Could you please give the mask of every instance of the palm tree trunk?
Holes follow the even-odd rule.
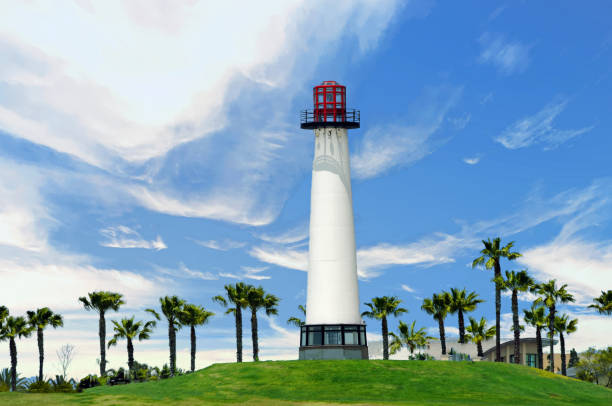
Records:
[[[537,347],[538,367],[539,369],[543,369],[543,352],[541,334],[541,327],[537,326],[536,327],[536,335]]]
[[[195,370],[196,347],[196,341],[195,326],[192,325],[190,329],[191,347],[191,371],[194,372]]]
[[[549,343],[550,349],[550,369],[554,374],[554,324],[555,310],[555,306],[554,304],[550,307],[549,312],[549,327],[550,345]]]
[[[39,353],[39,368],[38,381],[41,382],[43,381],[43,372],[44,354],[43,329],[38,327],[37,332],[37,341]]]
[[[130,374],[131,377],[133,373],[134,363],[134,349],[133,344],[131,338],[127,337],[127,342],[128,362],[128,367]]]
[[[170,354],[170,368],[171,376],[175,376],[176,366],[176,332],[174,326],[174,322],[171,320],[169,320],[168,323],[169,346]]]
[[[520,328],[519,324],[518,303],[518,298],[517,291],[513,289],[512,294],[512,305],[513,319],[514,341],[514,364],[521,364],[520,353]]]
[[[464,318],[462,309],[458,309],[458,317],[459,335],[460,333],[459,339],[459,343],[465,343],[465,335]]]
[[[446,355],[446,351],[445,334],[444,323],[442,318],[438,318],[439,326],[440,338],[442,353],[441,351],[442,355]]]
[[[389,357],[389,353],[388,332],[388,327],[387,318],[383,315],[382,321],[382,325],[383,345],[383,359],[388,361]]]
[[[237,362],[240,363],[242,362],[242,319],[241,308],[237,304],[234,314],[235,314],[236,334],[237,357]]]
[[[100,310],[99,316],[100,314],[99,323],[99,334],[100,356],[100,375],[105,377],[106,354],[105,337],[106,333],[105,316],[105,312]]]
[[[484,356],[482,346],[481,340],[477,342],[477,348],[479,358]]]
[[[253,360],[255,361],[259,361],[259,355],[258,357],[259,352],[258,343],[258,324],[256,312],[256,309],[251,309],[251,326],[252,340],[253,356]]]
[[[561,362],[562,374],[563,376],[567,376],[566,364],[565,347],[564,337],[562,332],[559,332],[560,336],[560,343],[561,349],[560,347],[561,355]]]
[[[11,363],[11,389],[14,393],[16,391],[17,373],[17,351],[14,337],[10,337],[9,340],[10,353]]]
[[[501,362],[501,347],[500,336],[501,326],[500,322],[501,302],[501,288],[499,282],[497,282],[501,277],[501,272],[500,261],[498,257],[495,261],[494,271],[495,283],[495,298],[496,320],[496,339],[495,362]]]

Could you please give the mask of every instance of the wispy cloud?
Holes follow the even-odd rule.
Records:
[[[495,141],[499,142],[508,149],[516,149],[525,147],[535,144],[543,144],[545,149],[551,149],[575,137],[585,133],[591,130],[593,126],[585,127],[574,130],[560,130],[553,127],[553,121],[566,107],[568,100],[564,99],[550,103],[540,111],[534,115],[520,119],[503,131],[499,136],[495,137]]]
[[[154,267],[159,273],[172,276],[174,277],[207,280],[216,280],[220,278],[213,273],[208,271],[205,272],[188,268],[185,264],[181,262],[176,269],[170,268],[158,267]]]
[[[442,144],[444,140],[432,138],[436,133],[443,123],[447,113],[459,99],[461,92],[461,88],[438,88],[436,89],[427,89],[419,103],[412,106],[409,110],[410,123],[374,127],[367,131],[362,141],[351,158],[351,167],[354,177],[358,179],[366,179],[378,176],[395,167],[407,166],[425,157]]]
[[[302,271],[308,271],[308,251],[292,249],[287,247],[279,246],[266,245],[253,247],[249,252],[250,255],[262,262],[268,263],[291,269]]]
[[[267,267],[252,267],[242,266],[241,268],[242,272],[238,273],[220,272],[219,275],[221,277],[234,279],[239,280],[247,279],[258,280],[266,280],[271,279],[271,276],[265,275],[260,274],[269,268]]]
[[[463,158],[463,162],[464,162],[469,165],[475,165],[479,163],[481,158],[478,156],[474,156],[476,157],[469,157]]]
[[[466,114],[460,116],[454,117],[449,117],[448,119],[449,123],[453,126],[453,128],[457,130],[461,130],[465,128],[469,123],[471,120],[471,114],[469,113],[464,113]]]
[[[233,249],[244,247],[247,244],[244,242],[234,241],[229,239],[219,240],[209,240],[203,241],[199,240],[191,239],[195,243],[204,247],[216,250],[223,251],[227,251]]]
[[[297,243],[302,241],[308,238],[308,229],[307,224],[303,224],[299,226],[288,230],[282,233],[274,235],[264,233],[256,235],[256,237],[264,241],[272,243],[283,244],[288,244]]]
[[[506,41],[503,36],[486,33],[480,37],[479,41],[481,45],[481,52],[478,61],[481,63],[493,64],[501,73],[506,74],[520,73],[526,70],[530,62],[529,53],[529,47],[517,41],[512,42]]]
[[[402,284],[401,286],[402,290],[403,290],[410,293],[414,293],[415,291],[414,289],[409,286],[405,284]]]
[[[106,237],[106,240],[101,242],[100,245],[113,248],[132,248],[153,249],[158,251],[168,248],[159,235],[155,240],[144,240],[137,231],[129,227],[122,225],[109,227],[100,230],[100,233]]]

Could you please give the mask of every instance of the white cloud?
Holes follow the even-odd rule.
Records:
[[[469,113],[465,113],[464,115],[456,117],[449,117],[448,120],[451,125],[457,130],[461,130],[465,128],[469,123],[471,119],[471,114]]]
[[[260,261],[272,264],[291,269],[302,271],[307,271],[308,267],[308,251],[291,249],[286,247],[278,246],[271,246],[267,245],[265,246],[253,247],[249,252],[249,254]]]
[[[479,156],[475,156],[475,157],[468,158],[470,157],[463,158],[463,162],[464,162],[469,165],[475,165],[479,163],[481,158]]]
[[[414,289],[409,286],[405,284],[402,284],[401,286],[402,290],[403,290],[410,293],[414,293],[415,291]]]
[[[216,240],[210,240],[204,241],[192,239],[195,243],[204,247],[216,250],[225,251],[243,247],[247,244],[243,242],[234,241],[229,239],[225,239],[220,241]]]
[[[498,70],[504,74],[520,73],[525,71],[530,62],[529,53],[529,47],[517,41],[513,42],[506,41],[504,37],[502,36],[485,33],[480,37],[479,41],[481,45],[481,52],[478,59],[479,63],[487,63],[496,66]]]
[[[264,241],[272,243],[283,244],[288,244],[297,243],[302,241],[308,238],[308,229],[307,224],[304,224],[276,235],[262,234],[256,235],[256,237]]]
[[[591,130],[593,126],[583,128],[575,130],[560,130],[553,127],[553,121],[565,108],[567,104],[568,100],[560,100],[551,103],[546,106],[540,111],[534,115],[523,118],[517,121],[502,132],[502,133],[494,139],[508,149],[514,149],[523,148],[535,144],[544,144],[545,149],[551,149],[575,137],[585,133]]]
[[[423,158],[433,151],[442,140],[431,140],[444,121],[445,115],[455,105],[461,93],[461,89],[456,88],[448,89],[439,88],[437,89],[428,89],[422,100],[409,109],[410,113],[413,117],[411,124],[382,126],[374,127],[367,131],[356,151],[351,158],[351,166],[354,177],[358,179],[366,179],[375,177],[382,174],[395,167],[407,166]]]
[[[167,247],[159,235],[155,240],[150,240],[150,241],[143,239],[137,231],[126,226],[118,225],[100,230],[100,233],[106,237],[106,240],[99,244],[105,247],[120,248],[134,248],[153,249],[159,251],[167,248]]]
[[[197,270],[189,269],[185,264],[180,262],[177,269],[166,268],[160,267],[154,267],[157,271],[163,274],[170,275],[175,277],[184,278],[198,279],[205,280],[217,280],[219,277],[211,272],[204,272]]]
[[[260,274],[269,268],[267,267],[252,267],[242,266],[241,268],[242,272],[236,274],[234,273],[220,272],[218,276],[222,277],[240,280],[247,279],[260,280],[264,280],[271,279],[271,276],[265,275]]]

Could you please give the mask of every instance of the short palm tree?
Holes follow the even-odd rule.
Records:
[[[469,317],[470,325],[465,329],[469,332],[466,335],[466,339],[474,343],[476,343],[479,357],[483,357],[485,355],[483,353],[482,342],[486,341],[495,336],[496,332],[495,326],[487,328],[486,320],[483,316],[479,322],[474,319],[475,318]]]
[[[5,318],[0,330],[0,341],[8,340],[11,360],[11,390],[16,392],[17,386],[17,365],[18,357],[15,339],[29,337],[31,334],[32,330],[24,317],[17,317],[9,316],[7,310],[7,315]]]
[[[36,311],[27,311],[28,323],[32,329],[37,331],[37,341],[39,353],[39,368],[38,381],[43,382],[44,345],[44,340],[43,331],[48,325],[54,328],[63,327],[63,320],[61,315],[53,313],[47,306],[36,310]]]
[[[602,294],[600,296],[593,299],[594,304],[589,305],[588,307],[596,309],[600,314],[612,315],[612,289],[607,291],[602,291]]]
[[[125,304],[122,294],[108,291],[96,291],[88,293],[88,297],[80,297],[79,300],[87,311],[93,310],[99,313],[99,334],[100,356],[100,375],[104,377],[106,369],[106,347],[105,343],[106,339],[106,328],[105,315],[108,310],[118,311],[121,305]]]
[[[297,327],[300,327],[305,324],[304,320],[297,317],[291,317],[287,320],[287,324],[293,325]],[[304,305],[299,305],[298,308],[302,313],[305,318],[306,315],[306,309]]]
[[[115,334],[108,343],[108,348],[117,344],[118,339],[127,339],[128,365],[130,373],[133,373],[134,367],[134,351],[133,340],[138,338],[138,342],[150,338],[151,331],[156,325],[156,321],[134,321],[134,315],[130,318],[122,318],[120,322],[113,320],[114,328]]]
[[[574,333],[577,329],[578,320],[574,319],[570,320],[568,314],[564,314],[561,316],[556,316],[554,322],[555,330],[559,333],[561,357],[561,370],[563,376],[567,376],[565,348],[564,333],[567,335]]]
[[[259,361],[258,330],[257,310],[264,309],[267,316],[269,316],[278,314],[278,308],[279,298],[264,291],[263,287],[251,287],[247,294],[248,307],[251,309],[251,329],[252,337],[253,359],[255,361]]]
[[[400,320],[398,328],[400,334],[397,335],[392,332],[388,334],[392,337],[392,341],[390,345],[390,353],[394,354],[400,350],[404,346],[408,349],[411,355],[412,355],[415,349],[423,347],[427,345],[429,341],[436,338],[427,335],[425,329],[426,328],[415,329],[415,321],[409,326]]]
[[[512,295],[511,303],[513,318],[514,352],[514,363],[520,364],[520,329],[519,320],[518,297],[518,292],[524,292],[530,289],[534,286],[535,282],[529,275],[525,269],[518,272],[512,271],[505,271],[506,278],[496,282],[501,286],[502,290],[507,290],[511,291]]]
[[[484,265],[487,270],[494,269],[495,290],[496,327],[496,362],[501,362],[501,349],[500,334],[501,328],[500,324],[501,302],[501,287],[498,282],[501,277],[501,259],[505,258],[511,261],[518,258],[522,255],[517,252],[512,252],[514,241],[502,247],[501,240],[498,236],[491,241],[489,238],[487,241],[482,240],[484,247],[481,251],[481,256],[473,260],[472,267]]]
[[[387,317],[391,316],[398,317],[402,314],[408,312],[407,309],[400,307],[402,301],[395,296],[388,297],[384,296],[382,297],[374,297],[370,303],[363,303],[371,310],[363,312],[361,316],[381,320],[383,341],[383,359],[388,360],[389,358],[389,344],[388,337],[389,337]]]
[[[8,391],[11,389],[12,383],[11,368],[3,368],[0,372],[0,392]],[[24,391],[28,389],[28,378],[22,377],[17,373],[16,378],[16,384],[15,386],[17,391]]]
[[[530,310],[524,310],[524,319],[526,323],[536,328],[537,353],[538,361],[538,368],[543,370],[543,354],[541,334],[542,329],[547,325],[547,321],[546,308],[541,304],[533,303]]]
[[[478,304],[485,301],[478,299],[478,294],[475,292],[467,293],[465,289],[461,289],[451,288],[450,294],[451,296],[451,301],[449,311],[452,314],[458,313],[459,339],[459,343],[465,343],[464,313],[471,312],[475,310]]]
[[[180,316],[181,325],[182,324],[190,327],[191,355],[191,372],[195,371],[196,347],[196,340],[195,327],[203,325],[207,323],[214,313],[206,310],[201,306],[190,304],[186,304]]]
[[[421,308],[423,310],[428,314],[432,315],[434,319],[438,321],[442,355],[446,355],[446,346],[445,337],[444,320],[448,313],[450,308],[451,298],[450,294],[446,292],[442,292],[441,294],[433,294],[432,298],[428,298],[424,299]]]
[[[239,282],[233,285],[225,285],[224,287],[227,299],[220,295],[214,297],[213,300],[218,303],[227,308],[226,314],[234,314],[235,320],[236,334],[237,362],[242,362],[242,310],[248,308],[248,293],[252,286],[241,282]]]
[[[180,321],[183,314],[185,301],[175,296],[159,297],[161,311],[167,320],[168,324],[169,352],[170,370],[171,376],[174,376],[176,371],[176,331],[183,327]],[[146,311],[152,314],[157,320],[161,320],[160,315],[153,309],[146,309]]]
[[[556,286],[556,280],[553,279],[548,282],[536,285],[533,290],[540,296],[536,301],[536,303],[542,303],[549,309],[548,320],[548,326],[550,342],[550,362],[551,372],[554,372],[554,337],[555,333],[554,324],[556,308],[556,303],[566,303],[575,301],[574,297],[566,290],[567,284],[565,284],[559,287]]]

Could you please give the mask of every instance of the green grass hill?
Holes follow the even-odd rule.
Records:
[[[401,361],[280,361],[236,364],[216,364],[192,374],[161,381],[110,387],[97,387],[78,394],[48,394],[0,393],[0,405],[99,405],[112,406],[224,404],[228,403],[268,405],[341,403],[350,404],[471,405],[551,406],[556,405],[612,405],[612,390],[524,366],[481,362]]]

